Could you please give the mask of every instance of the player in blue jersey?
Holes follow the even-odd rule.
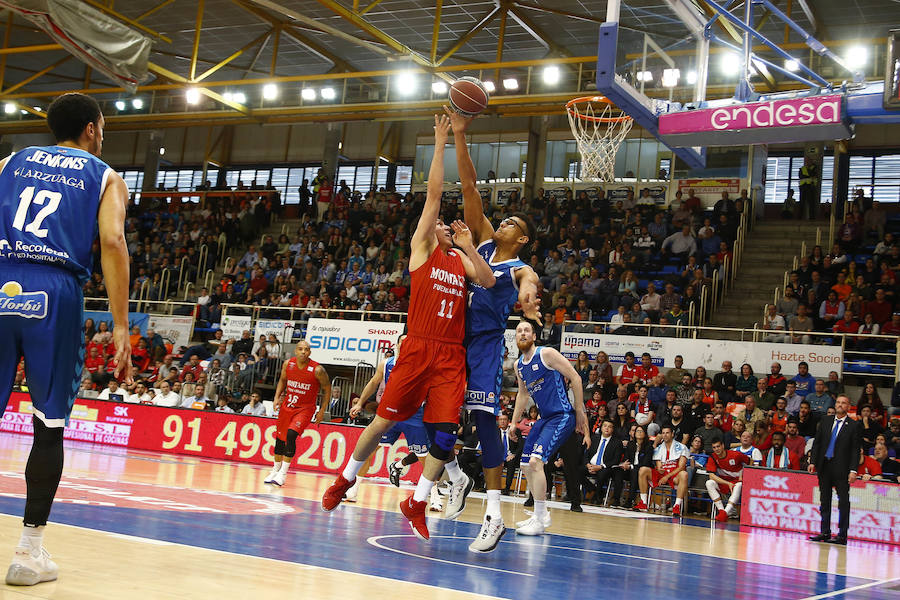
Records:
[[[500,506],[503,467],[506,458],[496,418],[500,411],[499,402],[502,379],[502,365],[505,346],[504,334],[510,313],[517,302],[521,303],[525,316],[540,322],[537,288],[538,276],[519,257],[525,247],[535,239],[535,228],[529,217],[521,212],[513,214],[503,220],[496,231],[484,213],[481,196],[476,187],[476,172],[468,151],[465,132],[472,119],[449,110],[464,201],[464,220],[471,231],[479,254],[487,261],[495,276],[495,285],[489,289],[469,282],[466,321],[467,384],[465,407],[474,421],[481,448],[487,500],[481,531],[469,547],[472,552],[488,552],[495,549],[505,531]],[[445,467],[452,482],[445,517],[454,518],[464,510],[466,496],[475,483],[458,469],[454,461]]]
[[[99,159],[103,138],[104,119],[95,99],[79,94],[66,94],[56,99],[48,108],[47,121],[58,145],[26,148],[0,161],[0,415],[7,406],[18,364],[23,357],[33,408],[34,441],[25,471],[27,490],[23,531],[6,577],[7,585],[32,585],[57,578],[58,569],[42,545],[43,533],[63,469],[63,429],[69,416],[80,381],[84,355],[82,286],[91,275],[93,241],[99,236],[102,269],[114,323],[113,339],[116,347],[114,374],[127,373],[131,354],[128,326],[129,257],[123,230],[128,191],[123,179]]]
[[[552,458],[559,448],[575,431],[582,436],[585,445],[590,445],[589,428],[583,402],[581,378],[569,361],[553,348],[536,346],[535,326],[531,321],[522,320],[516,328],[516,343],[521,355],[516,363],[518,390],[512,422],[517,422],[519,415],[524,416],[529,396],[538,407],[540,418],[535,422],[526,438],[522,456],[522,468],[526,475],[529,489],[534,499],[534,512],[531,518],[518,524],[516,533],[523,535],[541,535],[550,524],[550,516],[545,505],[547,483],[544,471],[545,462]],[[567,380],[574,397],[574,403],[569,399],[566,387]]]

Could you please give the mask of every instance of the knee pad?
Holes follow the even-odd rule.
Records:
[[[44,450],[62,445],[63,441],[64,427],[47,427],[45,423],[37,416],[33,416],[33,447]]]
[[[457,437],[457,426],[451,423],[440,423],[433,425],[434,431],[434,439],[429,451],[430,454],[439,460],[446,461],[450,459]]]
[[[274,455],[284,456],[285,452],[285,444],[284,440],[276,438],[273,451]]]
[[[289,429],[286,434],[286,438],[284,456],[291,458],[295,455],[296,451],[296,443],[298,436],[297,432]]]
[[[491,413],[480,410],[472,411],[476,426],[476,431],[481,444],[483,468],[488,469],[499,466],[505,462],[501,436],[497,425],[495,416]]]
[[[718,499],[720,496],[718,489],[718,485],[714,480],[709,479],[706,483],[706,488],[711,498],[714,500]]]

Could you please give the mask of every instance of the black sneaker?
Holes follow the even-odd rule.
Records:
[[[534,505],[534,499],[532,495],[529,495],[524,504],[525,507],[533,507]]]

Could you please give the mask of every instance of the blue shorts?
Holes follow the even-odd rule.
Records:
[[[18,363],[24,356],[26,377],[35,415],[49,427],[62,427],[67,423],[80,383],[84,357],[83,312],[83,295],[78,279],[67,270],[40,265],[2,262],[0,280],[0,409],[5,410],[13,386]]]
[[[495,415],[499,415],[500,409],[499,396],[501,391],[503,371],[503,358],[505,347],[505,342],[503,330],[490,332],[485,332],[466,337],[464,344],[466,351],[467,373],[467,384],[464,408],[468,410],[479,410],[489,412]]]
[[[428,453],[429,445],[429,438],[425,427],[421,419],[417,420],[414,418],[409,420],[395,423],[382,437],[380,443],[390,445],[392,445],[400,438],[401,434],[405,437],[407,445],[410,451],[418,456],[422,456]]]
[[[559,448],[571,435],[575,429],[575,415],[573,411],[550,416],[546,418],[542,417],[535,422],[526,438],[521,460],[522,463],[528,463],[531,457],[535,457],[546,463],[555,455]]]

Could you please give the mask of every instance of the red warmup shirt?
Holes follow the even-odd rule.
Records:
[[[319,380],[315,376],[315,369],[319,366],[317,362],[309,360],[307,366],[298,366],[296,357],[292,357],[288,362],[285,373],[286,381],[284,399],[278,412],[287,411],[294,411],[306,409],[315,409],[320,386]]]
[[[450,249],[445,253],[437,246],[426,262],[411,272],[411,291],[409,303],[407,327],[409,334],[436,341],[461,344],[465,331],[465,311],[466,285],[465,270],[458,250]]]
[[[651,364],[650,367],[644,367],[643,365],[639,365],[636,369],[636,378],[641,380],[645,382],[649,382],[652,378],[657,376],[659,374],[659,370],[656,366]]]
[[[179,379],[184,382],[187,373],[192,373],[194,376],[195,383],[199,378],[199,376],[203,373],[203,369],[199,363],[193,368],[190,363],[187,363],[181,371]]]
[[[707,462],[706,469],[707,473],[714,473],[719,477],[730,482],[737,482],[740,478],[741,473],[744,465],[750,463],[750,457],[736,450],[727,450],[724,457],[719,457],[714,453],[711,454]]]
[[[317,197],[317,202],[330,203],[332,198],[333,186],[324,184],[320,186]]]
[[[91,357],[86,358],[84,362],[86,368],[91,374],[96,373],[102,370],[104,366],[105,362],[105,358],[101,356],[98,356],[93,358]]]
[[[637,377],[639,366],[635,366],[629,367],[627,363],[621,366],[619,372],[619,384],[628,384],[633,382]]]
[[[892,304],[889,302],[878,302],[873,300],[869,302],[865,303],[864,313],[871,313],[873,316],[874,322],[883,325],[891,320],[892,310]]]
[[[846,319],[842,319],[837,321],[833,327],[833,332],[836,333],[850,334],[854,334],[858,333],[859,328],[859,324],[855,321],[849,321],[849,323]]]

